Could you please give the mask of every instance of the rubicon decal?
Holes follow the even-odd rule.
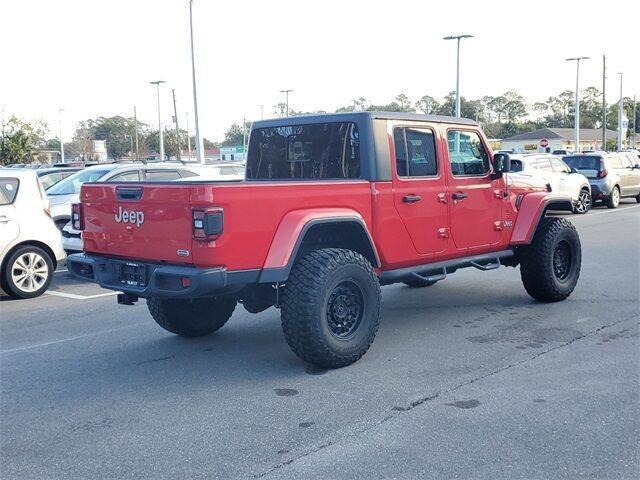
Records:
[[[129,210],[131,211],[125,210],[120,206],[118,210],[117,214],[114,215],[114,218],[117,223],[129,223],[134,224],[139,228],[144,222],[144,213],[141,211]]]

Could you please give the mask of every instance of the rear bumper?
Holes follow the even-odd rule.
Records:
[[[195,298],[237,290],[246,284],[257,281],[259,270],[234,271],[230,272],[223,267],[209,268],[200,268],[188,266],[159,264],[135,261],[135,263],[145,267],[147,282],[145,286],[136,286],[123,283],[119,278],[120,266],[128,261],[81,253],[70,255],[67,259],[67,270],[79,278],[92,281],[104,288],[123,292],[142,297],[187,298]]]
[[[607,183],[606,181],[590,180],[590,183],[593,201],[600,201],[608,199],[610,197],[612,190],[612,186]]]

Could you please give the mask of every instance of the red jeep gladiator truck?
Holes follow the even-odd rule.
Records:
[[[428,287],[466,266],[485,271],[505,266],[520,267],[523,286],[532,297],[545,303],[563,300],[573,292],[581,269],[581,244],[575,227],[564,218],[545,215],[550,210],[572,211],[571,198],[551,193],[545,187],[509,178],[509,157],[505,154],[493,154],[479,125],[467,119],[399,113],[358,112],[293,117],[255,122],[250,132],[245,181],[232,182],[197,181],[83,184],[80,203],[73,206],[73,223],[82,233],[85,253],[68,256],[68,269],[77,276],[96,282],[105,288],[120,291],[118,303],[129,305],[144,297],[151,315],[160,326],[175,334],[192,337],[210,334],[225,325],[238,303],[253,314],[274,306],[280,308],[284,335],[292,350],[304,361],[326,368],[344,367],[356,361],[369,349],[378,329],[381,311],[381,286],[401,282],[411,287]]]

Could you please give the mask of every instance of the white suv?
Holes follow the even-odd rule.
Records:
[[[50,215],[49,202],[35,170],[25,169],[0,169],[0,285],[7,294],[15,298],[34,298],[45,292],[51,283],[57,264],[65,259],[60,233]]]
[[[511,175],[537,177],[546,183],[551,191],[565,194],[571,196],[574,207],[574,212],[578,214],[588,213],[592,205],[591,187],[587,178],[575,169],[570,167],[559,157],[547,154],[512,154],[511,159]]]

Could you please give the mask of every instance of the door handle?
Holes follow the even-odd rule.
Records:
[[[452,199],[455,200],[459,200],[466,199],[468,196],[468,194],[463,192],[456,192],[452,194]]]
[[[3,215],[4,216],[0,216],[0,223],[5,224],[9,222],[9,218],[8,217]]]
[[[403,197],[402,201],[405,203],[414,203],[419,202],[422,198],[422,197],[418,195],[411,194]]]

